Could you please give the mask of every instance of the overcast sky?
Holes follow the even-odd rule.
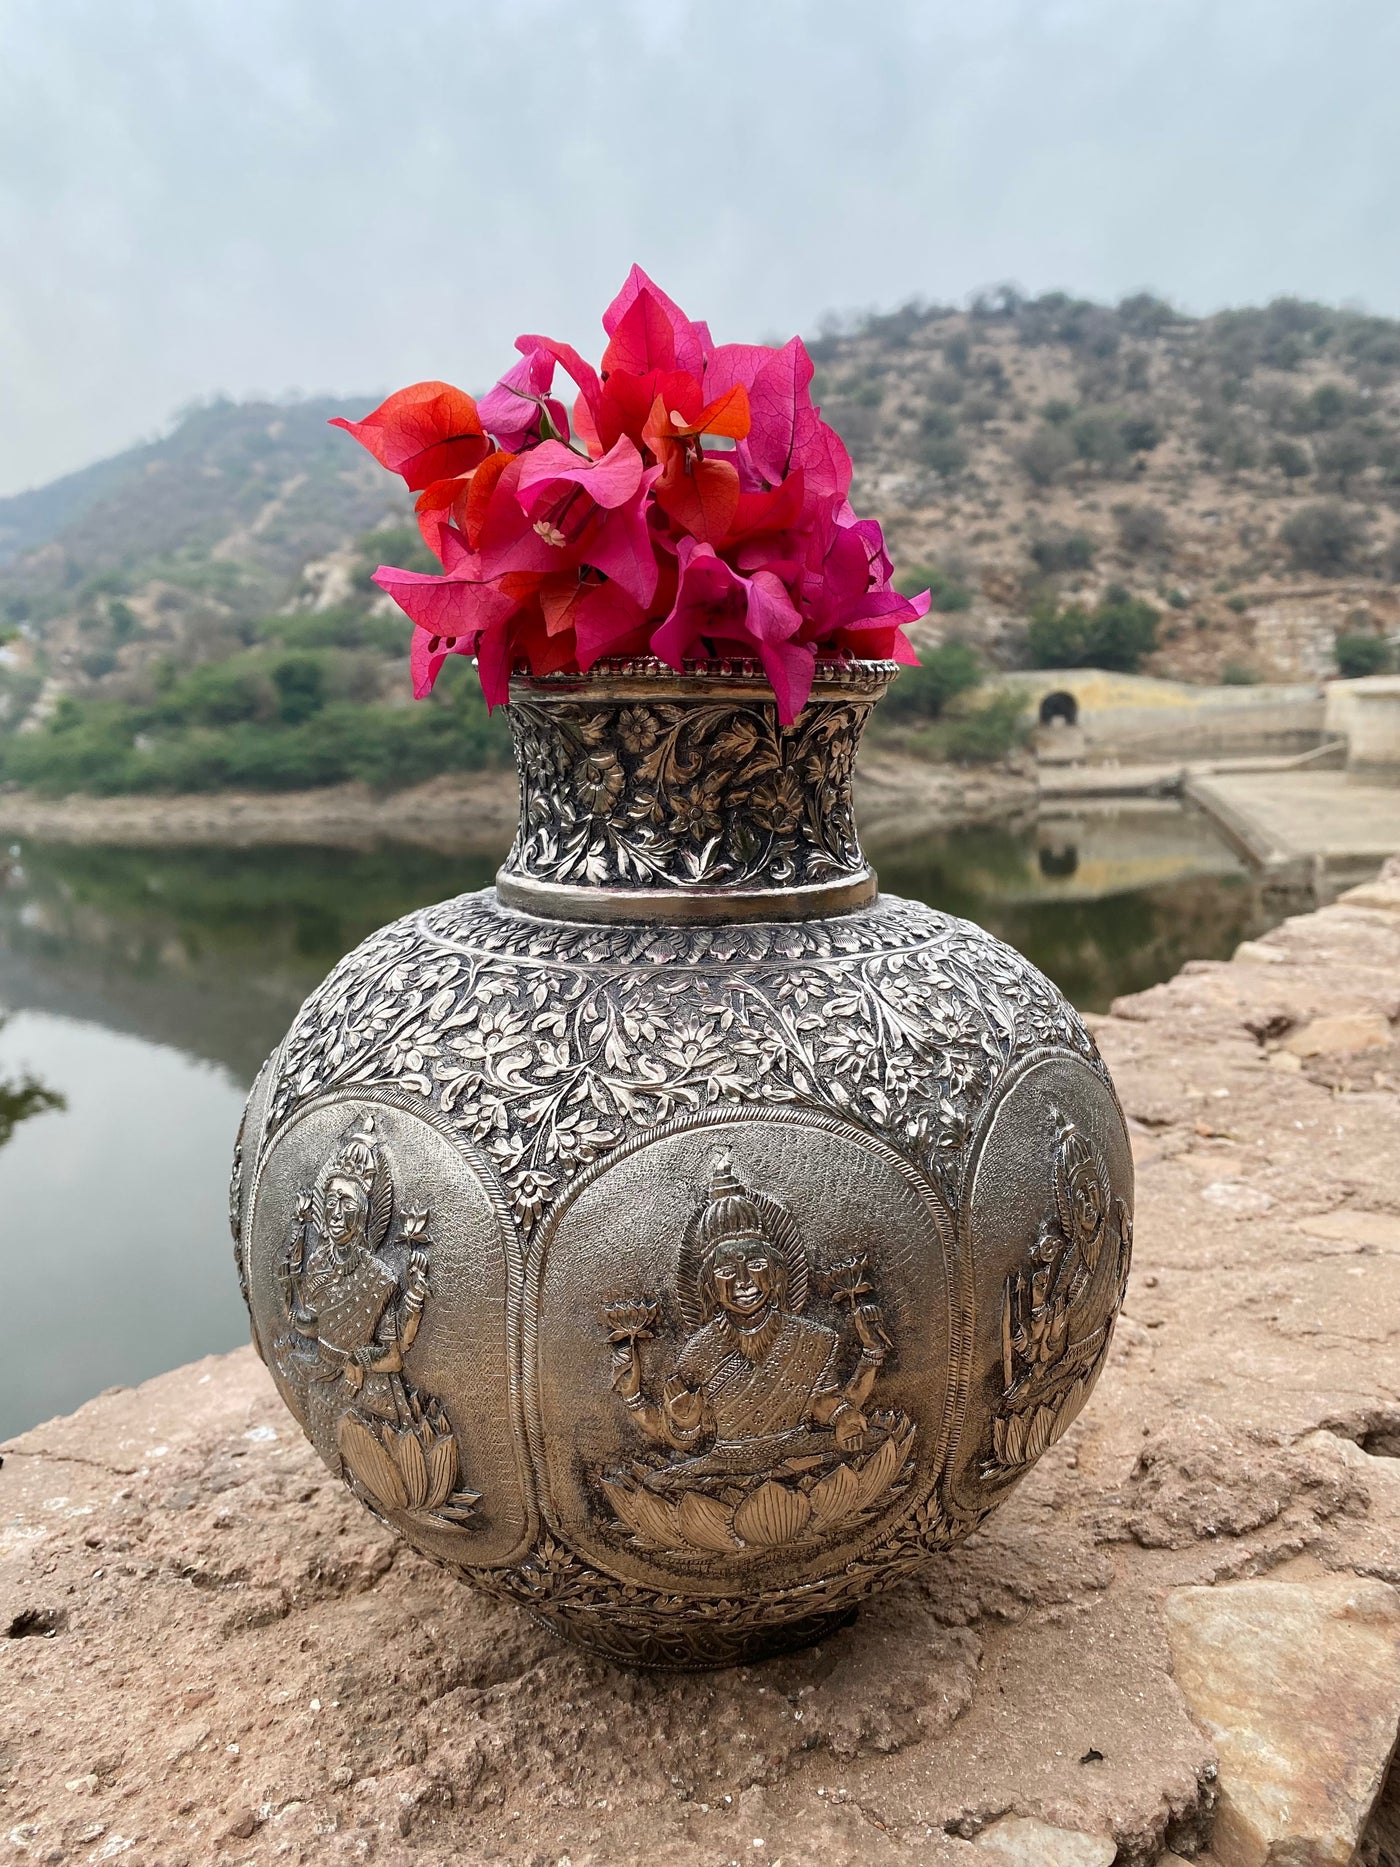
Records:
[[[823,314],[926,297],[951,301],[999,280],[1111,299],[1146,285],[1193,311],[1295,293],[1400,315],[1400,7],[1395,0],[411,0],[4,0],[0,8],[0,495],[42,482],[160,430],[178,406],[215,392],[371,391],[434,375],[480,389],[510,361],[516,332],[541,329],[596,351],[597,315],[635,257],[722,339],[813,331]]]

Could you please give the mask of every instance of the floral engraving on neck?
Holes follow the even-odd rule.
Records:
[[[509,711],[521,786],[520,822],[504,873],[544,882],[633,890],[803,886],[858,877],[866,872],[854,822],[850,780],[870,698],[813,701],[790,728],[779,727],[775,705],[751,698],[590,701],[518,696]]]

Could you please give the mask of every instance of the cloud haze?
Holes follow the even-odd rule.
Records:
[[[439,374],[480,388],[507,363],[516,331],[542,328],[594,348],[597,314],[635,256],[726,339],[813,329],[823,313],[923,296],[947,300],[1004,279],[1111,299],[1146,284],[1197,310],[1291,292],[1399,314],[1400,10],[1385,0],[865,0],[419,0],[403,9],[355,0],[12,0],[0,15],[0,494],[41,482],[159,429],[178,405],[213,392],[365,391]]]

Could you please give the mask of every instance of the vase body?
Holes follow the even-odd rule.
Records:
[[[723,1665],[810,1640],[973,1529],[1075,1417],[1104,1363],[1131,1250],[1132,1162],[1120,1108],[1090,1036],[1058,991],[1023,958],[973,925],[877,892],[851,816],[851,773],[861,725],[892,671],[869,663],[820,673],[805,713],[782,729],[767,686],[742,664],[676,677],[647,662],[514,684],[510,716],[521,773],[521,827],[496,887],[408,915],[352,951],[308,1002],[253,1087],[235,1157],[230,1218],[255,1341],[289,1406],[331,1469],[417,1549],[607,1656],[650,1665]]]

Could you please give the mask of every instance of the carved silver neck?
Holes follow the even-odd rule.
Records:
[[[497,877],[497,896],[509,907],[554,919],[620,922],[800,920],[857,910],[876,898],[878,881],[859,846],[852,804],[853,765],[865,719],[897,671],[892,662],[821,665],[808,704],[791,726],[780,726],[772,690],[758,664],[741,660],[700,663],[679,675],[653,659],[603,662],[585,674],[513,678],[509,717],[520,784],[520,819],[514,844]]]

